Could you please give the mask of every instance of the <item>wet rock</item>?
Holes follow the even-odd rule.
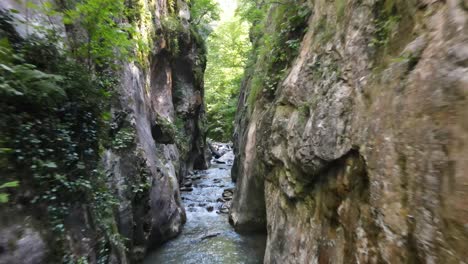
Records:
[[[220,214],[228,214],[229,212],[229,208],[222,208],[218,210],[217,213]]]
[[[221,157],[215,160],[216,163],[221,164],[227,164],[232,165],[235,157],[233,151],[228,151]]]
[[[191,180],[188,180],[184,182],[184,186],[187,187],[191,187],[193,183],[192,182]]]
[[[234,191],[232,188],[228,188],[230,189],[225,189],[223,192],[222,196],[224,199],[231,198],[232,198]]]
[[[206,209],[208,212],[212,212],[214,209],[214,207],[213,206],[210,206],[206,207]]]
[[[202,176],[196,176],[192,177],[192,179],[193,181],[202,179]]]
[[[220,235],[222,233],[214,233],[206,235],[201,238],[202,241],[207,239],[216,237]]]
[[[223,204],[222,205],[218,207],[218,209],[217,213],[220,214],[228,214],[230,209],[229,210],[230,204],[225,203]]]
[[[227,153],[231,151],[232,151],[232,146],[230,143],[226,143],[212,142],[211,145],[214,150],[218,153],[219,157],[215,157],[218,158],[219,158],[223,156]]]
[[[216,159],[220,158],[222,156],[213,145],[209,142],[207,142],[209,148],[211,152],[211,155]]]
[[[182,187],[181,186],[180,191],[185,192],[189,192],[193,191],[193,187]]]

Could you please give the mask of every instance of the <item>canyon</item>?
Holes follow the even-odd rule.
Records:
[[[50,1],[50,7],[37,0],[25,2],[9,0],[0,2],[0,176],[0,263],[355,263],[466,263],[468,256],[468,162],[468,2],[464,0],[331,0],[239,1],[238,13],[247,12],[252,48],[246,63],[233,126],[233,145],[209,141],[204,73],[207,63],[206,31],[212,26],[212,21],[203,29],[198,25],[205,14],[193,19],[195,0],[75,1]],[[114,17],[99,19],[108,7]],[[93,40],[91,32],[102,34]]]

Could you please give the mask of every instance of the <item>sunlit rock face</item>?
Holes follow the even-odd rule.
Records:
[[[185,212],[180,200],[179,183],[185,175],[194,169],[206,169],[209,163],[205,155],[204,100],[203,73],[205,69],[205,51],[203,45],[189,25],[190,13],[186,1],[179,0],[171,4],[178,11],[170,15],[169,5],[172,1],[160,0],[156,1],[142,0],[137,3],[142,17],[149,15],[152,18],[138,22],[138,32],[143,40],[151,39],[148,53],[133,63],[118,63],[121,67],[110,74],[117,81],[111,104],[109,137],[112,142],[121,141],[125,143],[102,151],[103,164],[110,188],[118,199],[118,208],[115,218],[118,230],[126,242],[127,251],[121,251],[117,247],[110,254],[110,263],[127,263],[140,261],[147,250],[154,248],[179,234],[186,219]],[[0,221],[0,263],[46,263],[50,250],[46,242],[52,235],[41,229],[41,222],[32,224],[22,236],[17,236],[13,239],[11,234],[20,227],[5,221]],[[90,216],[84,206],[76,209],[65,225],[70,238],[68,251],[78,256],[82,255],[91,260],[97,255],[95,227],[89,226],[88,220]],[[1,3],[0,7],[7,9],[13,8],[19,12],[15,16],[22,17],[27,10],[15,1],[6,0]],[[163,21],[168,15],[177,20],[180,25],[177,32],[168,33]],[[49,24],[48,17],[38,11],[27,14],[37,24]],[[67,32],[59,19],[53,22],[65,39],[74,37],[72,32]],[[22,38],[32,32],[26,32],[23,26],[18,25],[17,30]],[[25,261],[29,257],[19,254],[30,248],[29,255],[37,257],[32,261]],[[170,46],[169,41],[177,41],[177,47]],[[177,40],[167,38],[167,34],[173,34]],[[23,214],[15,211],[19,218],[23,220]],[[14,245],[15,251],[4,245]],[[8,241],[3,241],[3,237],[8,237]]]
[[[272,96],[263,89],[253,106],[246,103],[252,87],[252,75],[246,78],[240,98],[235,141],[236,159],[232,174],[238,183],[231,210],[231,220],[239,231],[251,226],[261,230],[266,228],[268,235],[265,263],[462,263],[468,259],[468,205],[465,201],[468,197],[468,162],[468,116],[466,95],[468,90],[468,11],[464,1],[346,1],[346,8],[340,11],[331,1],[319,0],[310,4],[311,16],[308,21],[308,29],[301,42],[298,54]],[[389,6],[392,10],[384,16],[383,10]],[[389,31],[383,36],[379,33]]]
[[[180,1],[182,27],[180,32],[178,52],[170,51],[164,38],[156,39],[153,54],[148,60],[149,69],[130,64],[126,65],[121,75],[121,98],[114,106],[114,115],[122,130],[127,126],[135,129],[137,144],[127,151],[109,151],[107,155],[107,165],[114,177],[115,187],[120,190],[122,186],[140,184],[132,175],[139,175],[139,178],[150,177],[151,187],[145,197],[133,196],[129,203],[120,205],[123,226],[128,230],[130,236],[148,238],[138,242],[152,248],[173,237],[181,231],[181,226],[185,221],[185,213],[180,201],[179,182],[192,168],[204,169],[208,166],[205,157],[205,142],[203,128],[204,109],[202,76],[195,76],[195,72],[203,72],[205,66],[204,51],[191,33],[187,23],[186,11],[187,5]],[[165,3],[158,3],[155,8],[157,17],[165,17]],[[152,26],[156,32],[164,32],[165,28],[157,24]],[[136,223],[139,228],[131,229]],[[125,197],[125,190],[120,194]]]

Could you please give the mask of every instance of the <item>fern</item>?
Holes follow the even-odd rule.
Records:
[[[0,42],[0,96],[5,97],[20,97],[29,101],[46,100],[51,100],[63,98],[66,96],[65,91],[60,87],[60,83],[64,81],[64,77],[59,75],[49,74],[36,69],[36,66],[26,63],[22,57],[18,55],[15,55],[13,50],[6,39],[2,39]]]

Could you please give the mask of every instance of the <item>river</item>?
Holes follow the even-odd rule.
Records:
[[[222,202],[223,192],[226,200],[230,200],[230,192],[234,187],[230,177],[230,173],[232,161],[232,152],[228,152],[219,160],[224,160],[225,164],[219,164],[213,161],[211,168],[205,171],[196,171],[190,180],[192,183],[191,187],[181,188],[187,190],[180,193],[187,213],[187,221],[181,234],[176,238],[166,243],[145,258],[144,264],[225,264],[252,264],[263,263],[263,257],[266,239],[264,235],[242,235],[235,232],[228,222],[228,217],[226,213],[229,202]]]

